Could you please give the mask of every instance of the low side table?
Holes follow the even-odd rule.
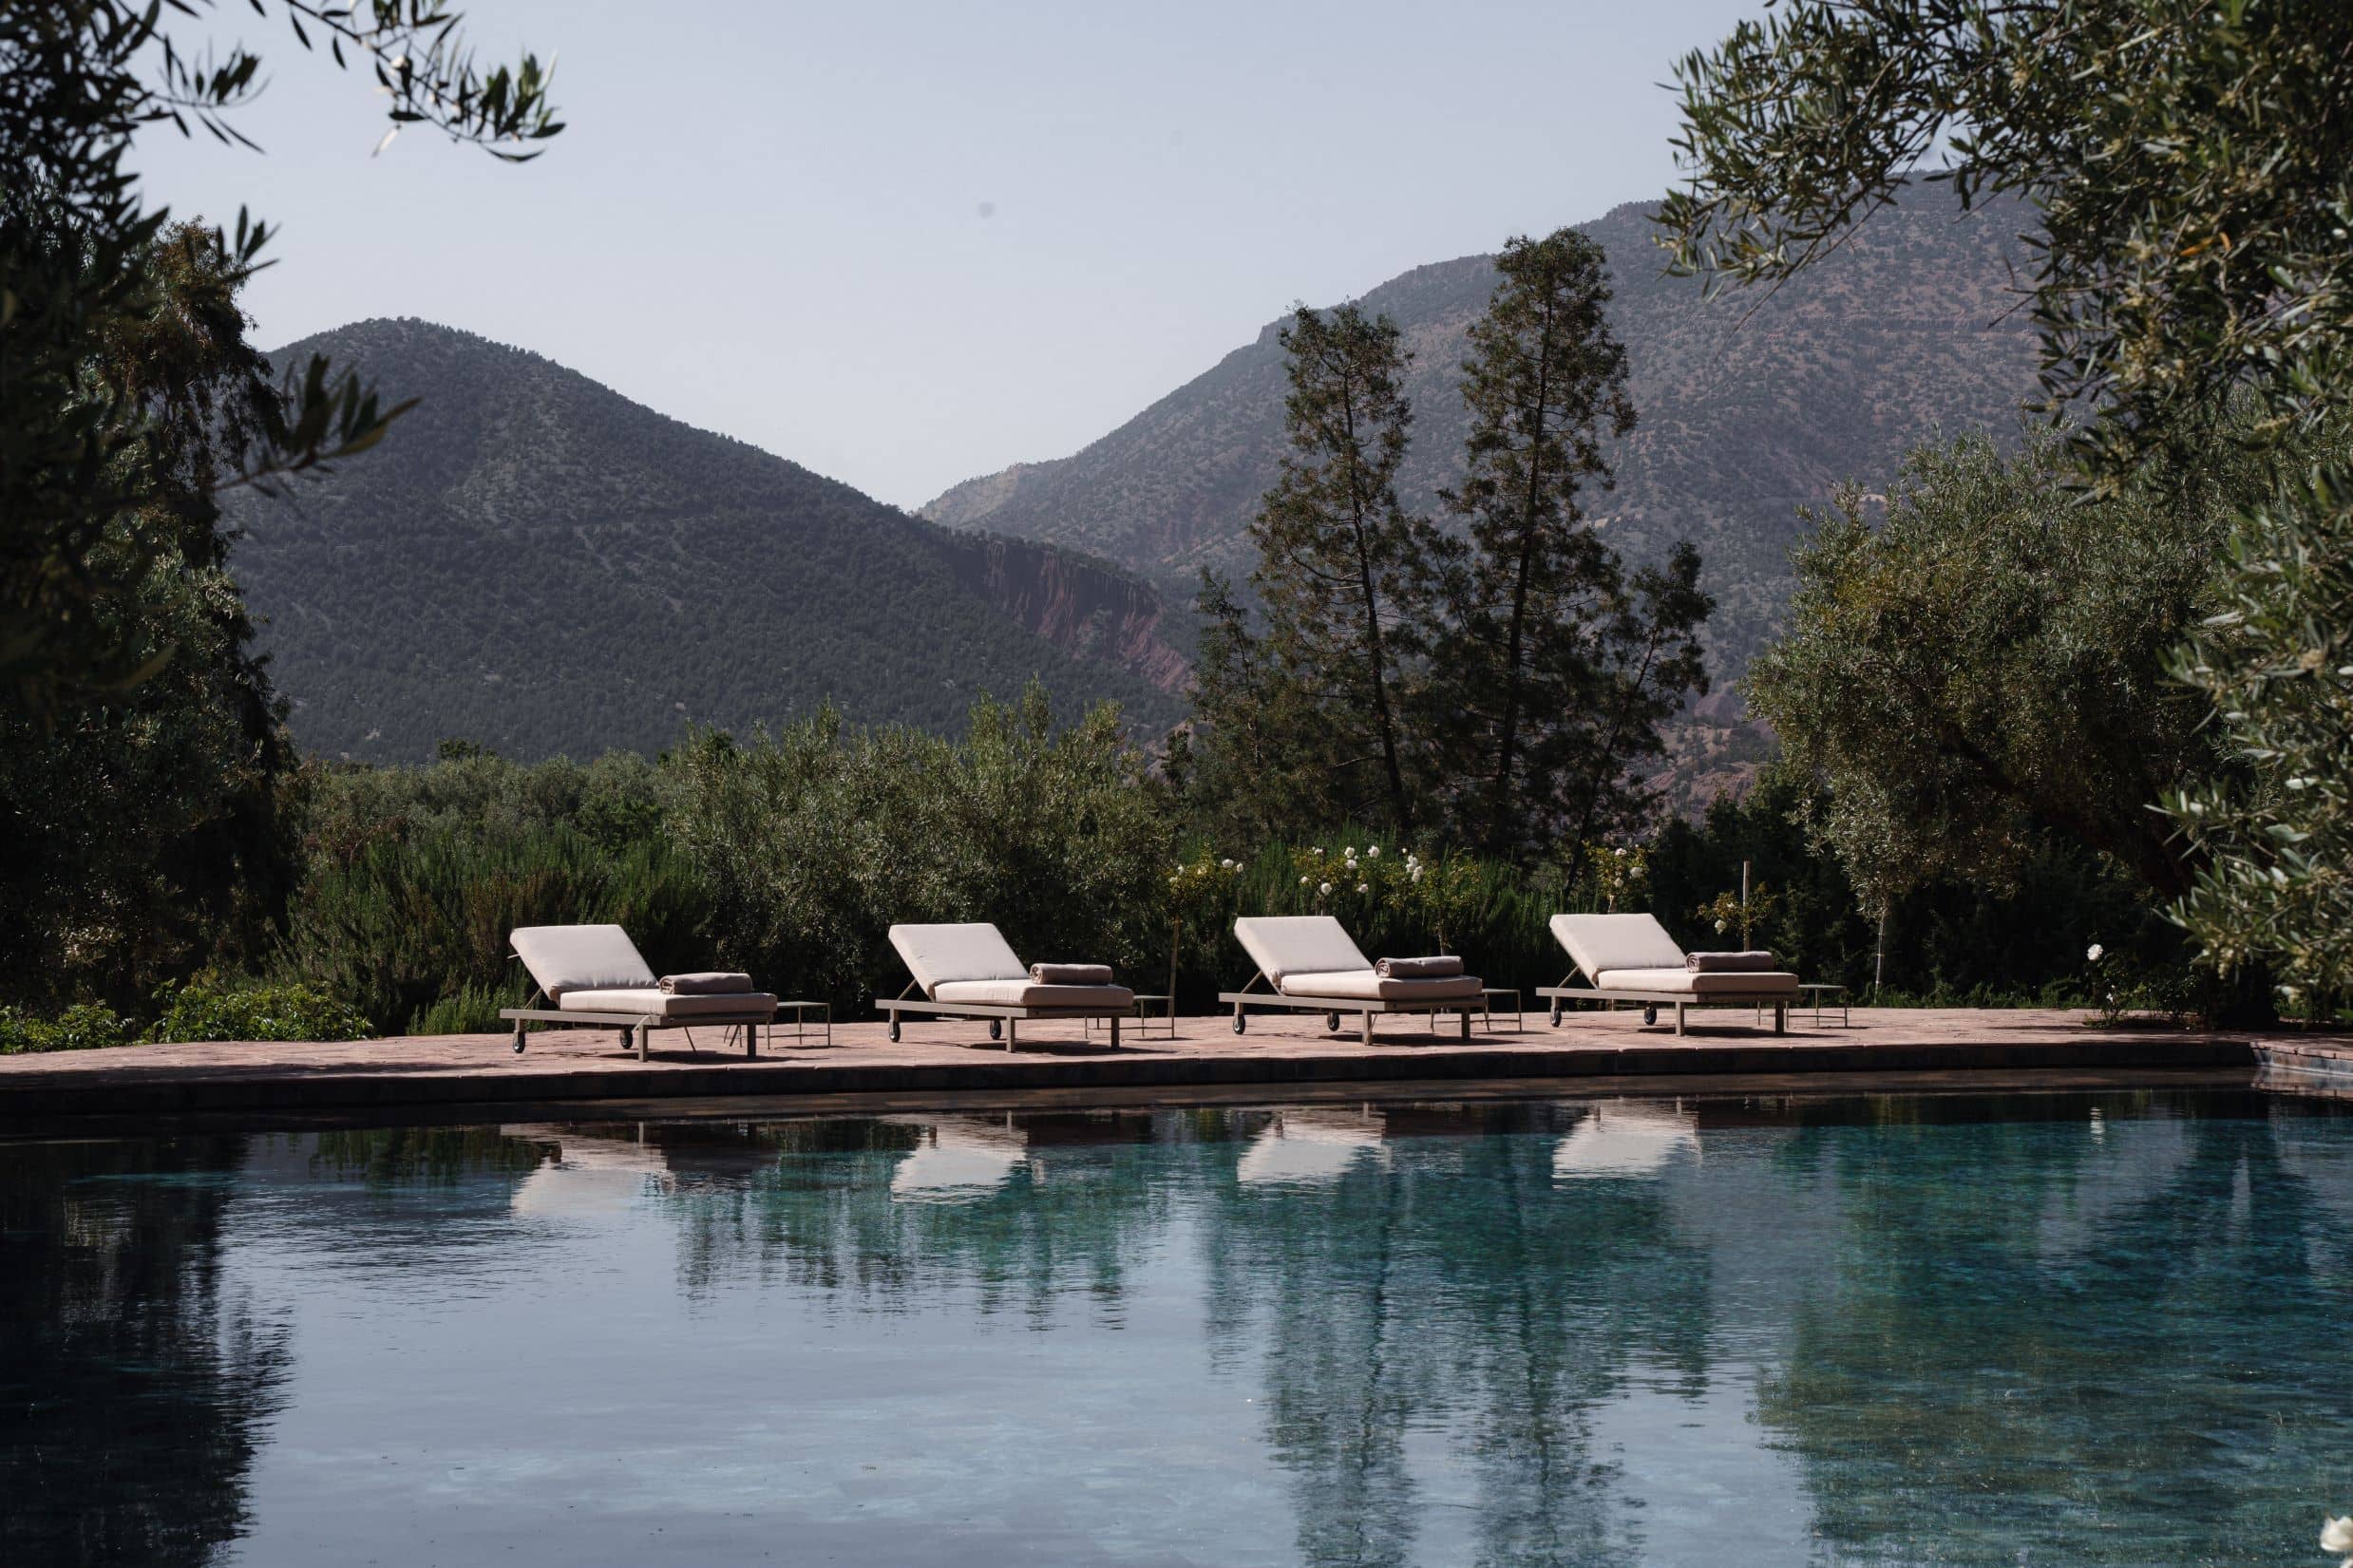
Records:
[[[1497,998],[1507,996],[1511,998],[1514,1016],[1514,1032],[1521,1032],[1524,1028],[1524,1016],[1521,1000],[1521,991],[1516,988],[1484,988],[1482,992],[1485,1003],[1483,1010],[1488,1032],[1493,1033],[1493,1003]]]
[[[1148,1015],[1144,1004],[1156,1002],[1162,1005],[1167,1029],[1165,1038],[1176,1039],[1176,1018],[1173,1006],[1174,996],[1159,993],[1138,993],[1136,999],[1137,1034],[1139,1038],[1148,1037]],[[1084,1021],[1085,1030],[1091,1034],[1095,1020],[1090,1017]]]
[[[792,1013],[794,1026],[793,1041],[798,1044],[804,1041],[807,1015],[813,1011],[819,1013],[823,1029],[823,1043],[828,1047],[832,1045],[831,1030],[830,1002],[816,1000],[782,1000],[776,1005],[779,1015],[788,1011]],[[774,1039],[775,1021],[769,1025],[770,1041]]]
[[[1841,1011],[1841,1028],[1850,1027],[1850,1016],[1847,990],[1843,985],[1821,983],[1802,983],[1799,988],[1801,993],[1810,995],[1813,1005],[1814,1022],[1819,1026],[1826,998],[1831,993],[1835,993]]]

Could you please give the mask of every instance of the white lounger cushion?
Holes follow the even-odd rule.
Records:
[[[547,996],[560,1002],[567,992],[579,990],[624,990],[655,987],[657,979],[621,926],[609,924],[516,928],[510,935],[511,947]]]
[[[1405,1001],[1448,999],[1481,995],[1482,982],[1479,977],[1468,975],[1421,979],[1384,977],[1370,968],[1357,971],[1285,974],[1278,984],[1281,993],[1288,997]]]
[[[1045,1009],[1132,1009],[1136,1000],[1131,989],[1115,985],[1094,986],[1041,985],[1023,979],[944,981],[932,991],[930,999],[942,1003],[964,1003]]]
[[[1551,916],[1548,928],[1588,979],[1599,985],[1598,975],[1613,971],[1687,970],[1687,956],[1651,914],[1561,914]]]
[[[1744,998],[1797,995],[1798,980],[1796,974],[1777,972],[1715,972],[1695,973],[1684,968],[1661,969],[1607,970],[1593,978],[1595,989],[1681,993],[1703,996],[1729,995]]]
[[[890,940],[926,997],[940,999],[938,988],[943,983],[962,981],[1029,981],[1029,973],[993,924],[978,922],[955,924],[894,924],[889,931]]]
[[[736,1021],[747,1017],[770,1018],[775,1011],[777,998],[770,993],[677,994],[646,988],[605,989],[568,991],[559,999],[559,1011],[571,1011],[628,1013],[670,1019],[722,1017]]]
[[[1238,917],[1234,935],[1263,974],[1280,988],[1286,974],[1373,972],[1372,962],[1361,953],[1336,917],[1326,916]]]

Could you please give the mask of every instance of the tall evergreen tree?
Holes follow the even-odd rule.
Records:
[[[1629,598],[1621,561],[1588,524],[1580,498],[1586,485],[1608,489],[1614,478],[1602,444],[1631,431],[1637,416],[1626,391],[1626,359],[1603,314],[1610,293],[1601,247],[1566,228],[1541,239],[1514,238],[1497,259],[1500,280],[1486,314],[1471,331],[1463,391],[1471,421],[1465,482],[1445,500],[1465,524],[1470,548],[1447,573],[1448,625],[1434,663],[1433,724],[1444,738],[1452,822],[1459,837],[1490,854],[1524,859],[1562,831],[1588,830],[1625,812],[1624,764],[1658,746],[1656,721],[1698,674],[1692,635],[1712,605],[1696,589],[1697,556]]]
[[[1218,835],[1272,836],[1319,825],[1321,788],[1314,777],[1312,732],[1320,720],[1301,687],[1278,669],[1227,579],[1205,570],[1197,604],[1203,625],[1190,696],[1200,732],[1181,730],[1171,738],[1168,752],[1169,777],[1189,799],[1199,825]]]
[[[1443,544],[1427,520],[1409,515],[1399,502],[1395,480],[1407,453],[1411,413],[1401,386],[1408,362],[1395,323],[1349,303],[1324,314],[1300,307],[1280,338],[1289,356],[1290,387],[1285,406],[1289,452],[1249,531],[1261,556],[1252,578],[1266,611],[1265,649],[1279,678],[1296,689],[1320,715],[1314,731],[1325,820],[1356,819],[1408,829],[1416,822],[1404,711],[1428,639],[1431,574]]]

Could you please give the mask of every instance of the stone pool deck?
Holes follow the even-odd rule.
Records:
[[[1853,1076],[1930,1075],[1949,1083],[1975,1074],[2061,1072],[2101,1080],[2120,1073],[2249,1077],[2274,1061],[2328,1062],[2353,1075],[2353,1047],[2341,1038],[2195,1031],[2147,1025],[2095,1030],[2072,1010],[1853,1010],[1850,1026],[1799,1012],[1783,1037],[1734,1011],[1696,1013],[1684,1039],[1628,1013],[1572,1012],[1556,1030],[1533,1011],[1517,1029],[1507,1012],[1468,1040],[1391,1018],[1374,1046],[1323,1032],[1319,1016],[1254,1015],[1247,1036],[1235,1036],[1225,1014],[1179,1018],[1175,1036],[1128,1028],[1117,1053],[1075,1024],[1025,1026],[1017,1053],[987,1041],[984,1026],[960,1021],[910,1026],[895,1045],[881,1021],[836,1024],[831,1043],[777,1028],[755,1061],[717,1049],[709,1030],[696,1055],[679,1033],[661,1033],[650,1061],[623,1053],[615,1031],[541,1030],[519,1056],[504,1034],[404,1037],[351,1043],[202,1043],[0,1058],[0,1132],[56,1131],[61,1121],[238,1116],[262,1120],[396,1112],[445,1120],[467,1107],[501,1115],[716,1113],[711,1102],[758,1096],[764,1115],[854,1104],[954,1104],[977,1094],[1000,1102],[1186,1100],[1378,1085],[1439,1094],[1601,1086],[1597,1080],[1700,1086],[1695,1079],[1861,1086]]]

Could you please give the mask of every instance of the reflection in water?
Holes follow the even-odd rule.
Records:
[[[223,1290],[219,1253],[242,1143],[237,1139],[0,1145],[0,1564],[199,1564],[237,1534],[244,1513],[243,1484],[261,1426],[274,1410],[286,1367],[282,1325],[274,1314]]]
[[[2341,1396],[2348,1365],[2344,1323],[2353,1250],[2283,1151],[2283,1138],[2312,1126],[2259,1116],[2169,1123],[2163,1145],[2109,1149],[2105,1120],[1981,1128],[1968,1142],[1899,1129],[1810,1139],[1804,1153],[1833,1171],[1845,1219],[1831,1289],[1798,1316],[1786,1367],[1763,1387],[1760,1411],[1802,1457],[1825,1539],[1869,1559],[1917,1538],[1922,1496],[2001,1528],[1996,1541],[1952,1540],[1943,1560],[2237,1561],[2287,1557],[2299,1542],[2279,1527],[2343,1493],[2347,1429]],[[2050,1239],[2098,1185],[2115,1185],[2119,1157],[2140,1167],[2122,1194],[2104,1194],[2098,1222],[2055,1250]],[[2348,1173],[2342,1137],[2319,1168],[2343,1197]],[[2095,1557],[2083,1542],[2123,1526],[2131,1533]]]
[[[913,1152],[899,1162],[890,1179],[890,1191],[898,1199],[977,1200],[1004,1185],[1015,1168],[1028,1164],[1027,1141],[1009,1119],[1003,1123],[970,1117],[944,1117],[929,1124],[918,1124],[925,1134]]]
[[[1219,1338],[1255,1346],[1269,1397],[1269,1447],[1294,1478],[1300,1559],[1313,1563],[1376,1564],[1423,1560],[1417,1537],[1430,1506],[1404,1447],[1414,1430],[1443,1436],[1474,1482],[1466,1494],[1443,1500],[1472,1518],[1474,1560],[1500,1565],[1639,1561],[1638,1534],[1614,1495],[1615,1468],[1592,1447],[1591,1410],[1617,1392],[1631,1359],[1703,1362],[1698,1348],[1659,1332],[1704,1305],[1706,1259],[1672,1235],[1662,1191],[1638,1184],[1565,1202],[1553,1189],[1553,1147],[1584,1119],[1576,1109],[1445,1106],[1383,1110],[1396,1154],[1386,1162],[1361,1159],[1333,1186],[1261,1193],[1239,1189],[1207,1211],[1205,1242]]]
[[[1613,1106],[1597,1107],[1556,1144],[1552,1165],[1554,1177],[1564,1180],[1653,1175],[1679,1159],[1697,1157],[1699,1146],[1696,1116],[1677,1106]]]
[[[1235,1168],[1238,1179],[1244,1183],[1330,1181],[1345,1175],[1363,1154],[1386,1162],[1386,1148],[1380,1118],[1367,1112],[1320,1107],[1299,1107],[1276,1111],[1267,1124],[1253,1137]]]
[[[544,1563],[779,1559],[1374,1564],[2268,1563],[2299,1559],[2320,1505],[2342,1501],[2353,1223],[2353,1117],[2327,1103],[2122,1094],[2023,1099],[1386,1105],[559,1125],[2,1147],[0,1561],[314,1562],[354,1556]]]

